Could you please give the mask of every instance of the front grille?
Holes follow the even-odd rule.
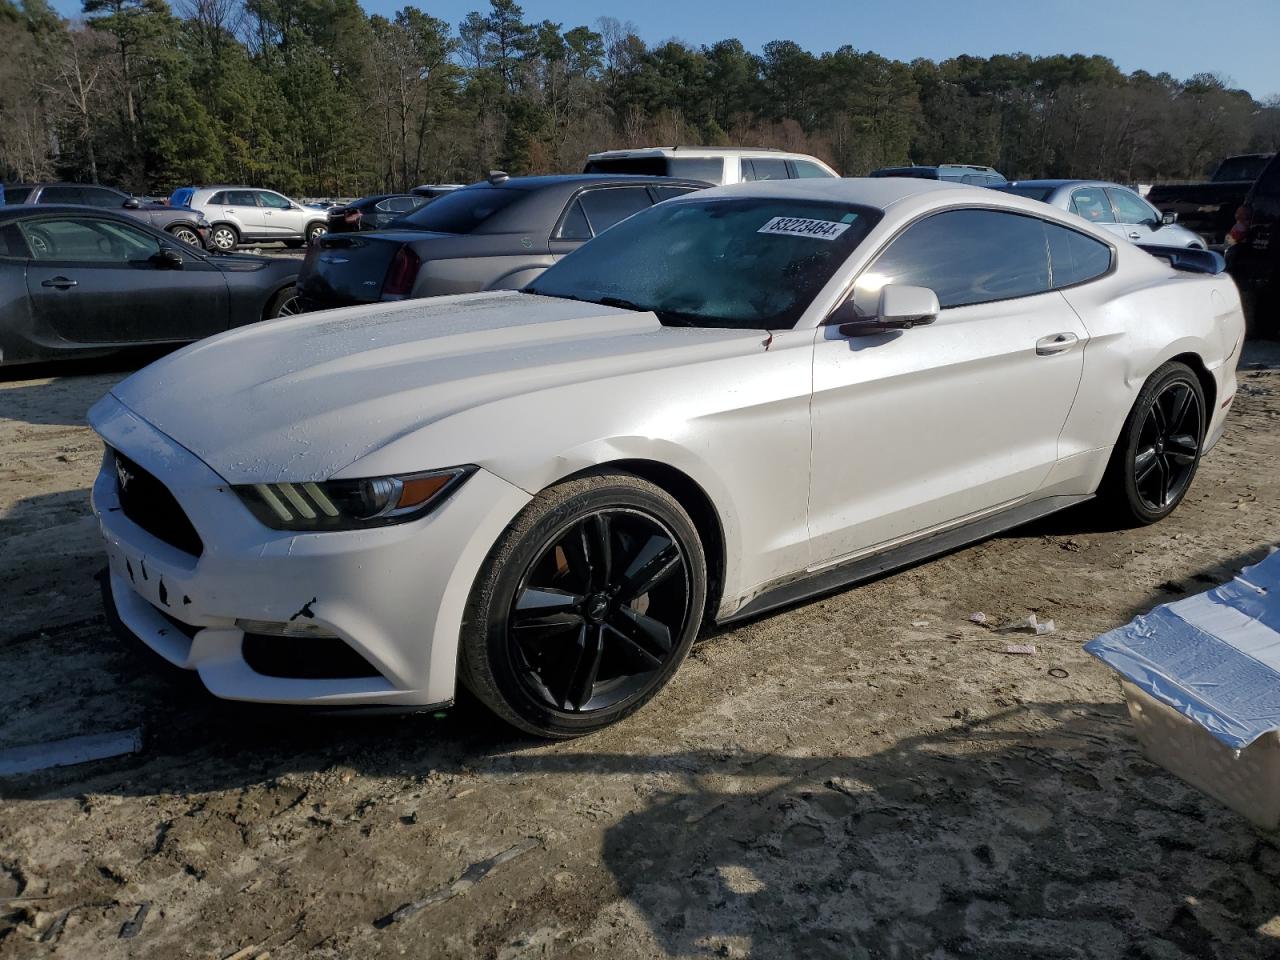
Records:
[[[357,651],[337,637],[285,637],[256,634],[244,634],[241,656],[256,673],[271,677],[297,679],[350,679],[380,676],[379,672]]]
[[[161,481],[127,457],[113,449],[117,494],[122,512],[134,523],[158,539],[190,555],[200,556],[204,550],[202,540],[177,501]]]

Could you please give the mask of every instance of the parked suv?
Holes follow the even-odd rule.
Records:
[[[720,185],[751,181],[809,178],[836,178],[840,175],[826,164],[811,156],[770,149],[750,149],[686,146],[641,148],[607,151],[589,155],[583,172],[591,174],[624,174],[678,177]]]
[[[181,242],[203,249],[208,243],[210,224],[199,211],[183,208],[176,209],[164,204],[146,202],[115,189],[95,184],[57,183],[11,184],[0,195],[0,202],[10,205],[27,204],[75,204],[120,211],[168,233]]]
[[[1227,267],[1241,291],[1252,332],[1272,337],[1280,336],[1280,154],[1276,154],[1257,178],[1236,215],[1236,222],[1227,237]]]
[[[940,164],[936,165],[913,165],[883,168],[874,171],[869,175],[876,178],[887,177],[902,177],[938,180],[980,186],[994,186],[1006,183],[1006,178],[993,168],[988,166],[965,164]]]
[[[253,241],[284,241],[288,246],[299,247],[326,232],[326,211],[307,207],[274,191],[242,186],[216,185],[200,187],[180,187],[171,194],[168,204],[175,208],[187,207],[202,212],[211,224],[210,245],[213,249],[229,250],[241,243]]]

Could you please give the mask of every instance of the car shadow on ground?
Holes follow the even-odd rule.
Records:
[[[506,782],[535,777],[624,777],[661,786],[640,792],[632,810],[605,827],[600,856],[624,901],[646,924],[656,945],[668,955],[949,958],[1243,958],[1280,956],[1280,942],[1270,934],[1280,911],[1280,845],[1216,802],[1142,759],[1123,705],[1113,701],[1028,702],[981,718],[920,720],[935,729],[874,749],[858,742],[798,753],[686,750],[668,753],[591,751],[591,740],[552,746],[515,735],[467,697],[446,714],[351,718],[212,701],[191,673],[159,670],[152,653],[115,640],[101,620],[7,644],[0,696],[9,714],[0,724],[0,746],[34,742],[38,730],[61,729],[68,735],[143,725],[146,735],[142,754],[0,782],[0,800],[8,803],[99,795],[142,798],[236,790],[340,764],[372,778],[433,772]],[[1250,552],[1210,568],[1228,574],[1258,553]],[[1156,589],[1150,605],[1173,598]]]
[[[1280,945],[1265,931],[1280,911],[1280,845],[1235,814],[1142,759],[1124,708],[1115,702],[1028,703],[864,754],[859,744],[814,755],[690,750],[664,754],[599,752],[538,746],[509,738],[466,706],[445,722],[374,720],[353,733],[350,726],[213,724],[202,710],[187,713],[183,725],[204,731],[203,761],[194,765],[175,740],[147,763],[170,768],[164,787],[151,776],[91,784],[95,795],[177,789],[196,794],[226,787],[231,769],[250,782],[343,757],[361,773],[376,776],[419,770],[510,778],[660,777],[663,787],[605,829],[599,858],[614,878],[618,895],[645,923],[663,955],[864,958],[1139,958],[1270,957]]]

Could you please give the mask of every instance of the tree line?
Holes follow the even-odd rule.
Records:
[[[514,0],[497,0],[452,25],[410,5],[390,17],[366,14],[356,0],[124,0],[84,0],[81,18],[62,19],[42,0],[0,0],[0,177],[7,181],[59,178],[114,184],[136,192],[164,192],[182,183],[236,182],[271,187],[296,195],[355,195],[431,182],[470,181],[497,167],[515,174],[577,170],[589,151],[653,143],[773,146],[817,155],[848,176],[889,164],[955,162],[989,164],[1011,177],[1098,177],[1128,182],[1201,177],[1225,153],[1274,150],[1280,142],[1280,102],[1261,102],[1215,75],[1126,74],[1104,56],[1006,54],[904,63],[847,45],[817,55],[786,39],[770,42],[757,54],[733,38],[698,47],[675,40],[647,45],[631,24],[604,17],[591,26],[528,21]]]

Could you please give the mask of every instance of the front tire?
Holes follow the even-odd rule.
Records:
[[[1143,387],[1116,444],[1101,494],[1118,519],[1138,525],[1155,523],[1172,513],[1187,493],[1199,464],[1208,420],[1203,389],[1195,372],[1181,362],[1168,362],[1154,372]]]
[[[198,249],[204,249],[204,245],[198,233],[190,227],[186,226],[177,226],[168,231],[176,240]]]
[[[327,227],[325,223],[317,222],[309,225],[306,230],[305,235],[305,242],[309,245],[321,236],[327,234]]]
[[[570,480],[541,493],[518,516],[491,551],[473,589],[462,629],[459,678],[478,698],[509,724],[542,737],[565,738],[586,734],[616,722],[638,710],[667,683],[686,656],[701,624],[707,593],[705,556],[694,525],[681,505],[662,489],[628,473],[599,473]]]
[[[290,285],[274,295],[265,312],[265,319],[280,319],[296,315],[304,312],[301,308],[295,286]]]

